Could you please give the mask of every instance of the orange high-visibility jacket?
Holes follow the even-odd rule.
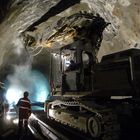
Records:
[[[19,119],[28,119],[31,113],[31,104],[29,99],[27,98],[20,98],[17,104],[17,105],[19,108]]]

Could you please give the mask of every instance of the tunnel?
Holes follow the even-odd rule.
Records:
[[[31,104],[31,108],[32,112],[29,118],[29,136],[20,138],[25,139],[60,139],[64,140],[69,139],[121,140],[128,139],[139,139],[138,131],[140,127],[140,73],[140,31],[139,27],[140,23],[140,0],[47,0],[0,0],[0,122],[2,126],[0,129],[0,138],[8,140],[9,138],[18,139],[17,135],[18,131],[18,118],[19,114],[17,105],[18,101],[22,98],[25,91],[29,91],[29,97]]]

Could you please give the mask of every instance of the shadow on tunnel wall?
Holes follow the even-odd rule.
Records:
[[[0,0],[0,22],[2,22],[8,11],[10,6],[11,6],[11,4],[12,0]]]

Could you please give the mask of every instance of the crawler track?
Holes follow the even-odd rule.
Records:
[[[113,109],[105,107],[105,106],[98,105],[92,101],[63,101],[57,100],[57,101],[49,103],[48,110],[48,116],[56,121],[69,126],[73,128],[77,129],[85,133],[91,134],[90,135],[94,138],[98,138],[104,140],[119,140],[120,126],[118,123],[117,116]]]

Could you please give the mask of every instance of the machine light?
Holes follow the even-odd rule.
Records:
[[[9,120],[7,121],[11,120],[11,116],[10,115],[6,115],[6,120]]]
[[[14,119],[13,122],[14,124],[18,124],[19,120],[18,118]]]

